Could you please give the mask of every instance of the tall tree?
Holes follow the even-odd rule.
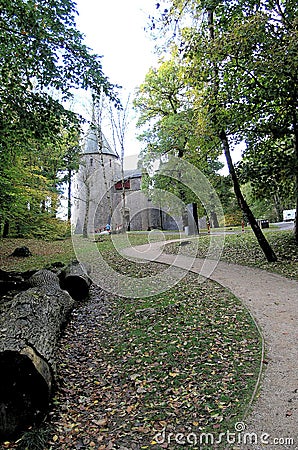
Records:
[[[241,192],[230,154],[230,145],[245,138],[250,131],[271,133],[278,130],[279,138],[281,133],[291,133],[296,152],[297,70],[297,59],[295,51],[297,43],[297,24],[295,20],[296,4],[292,1],[252,1],[240,0],[233,2],[214,0],[199,1],[193,0],[184,1],[174,0],[170,4],[170,14],[166,14],[167,21],[173,16],[176,23],[185,24],[185,14],[195,19],[196,27],[184,27],[181,33],[183,40],[181,51],[191,63],[191,74],[196,73],[197,77],[191,77],[195,85],[197,79],[205,81],[205,93],[199,85],[198,94],[201,113],[206,116],[210,125],[210,134],[221,140],[237,195],[239,203],[250,217],[250,213]],[[258,227],[253,225],[260,243],[264,245],[264,250],[268,259],[275,260],[275,256],[266,243]]]
[[[213,175],[218,168],[212,171],[211,154],[215,160],[219,152],[209,150],[207,154],[201,146],[196,131],[196,115],[194,109],[193,96],[190,87],[185,80],[185,69],[178,56],[177,50],[173,48],[171,58],[162,62],[157,69],[150,69],[146,76],[144,83],[139,87],[134,102],[134,106],[139,114],[138,127],[145,127],[144,131],[139,135],[139,140],[145,145],[140,157],[144,166],[147,170],[153,162],[168,155],[173,155],[191,162],[208,176]],[[178,179],[174,182],[158,175],[154,177],[155,186],[161,188],[165,187],[179,197],[185,204],[192,203],[200,204],[199,199],[195,196],[179,182],[179,174],[177,174]],[[187,224],[187,215],[183,210],[182,215],[185,227]],[[218,225],[215,212],[212,212],[214,226]],[[209,203],[212,204],[212,198]]]
[[[0,57],[1,61],[0,78],[0,165],[1,169],[0,176],[1,191],[0,196],[0,220],[6,223],[14,205],[15,185],[23,182],[20,178],[22,171],[18,173],[9,169],[22,157],[27,169],[32,168],[28,162],[35,160],[47,151],[48,156],[58,148],[62,129],[79,128],[80,118],[68,109],[67,104],[76,88],[91,89],[95,97],[99,97],[103,90],[114,103],[118,104],[114,88],[103,73],[100,57],[92,53],[90,49],[83,44],[83,36],[76,28],[75,19],[76,13],[75,2],[71,0],[41,0],[37,2],[30,0],[17,0],[13,2],[4,0],[0,0]]]
[[[274,252],[260,228],[249,206],[242,193],[238,177],[232,160],[229,134],[236,134],[239,126],[239,117],[229,110],[230,105],[236,99],[226,98],[225,79],[231,76],[225,66],[225,58],[222,53],[219,53],[215,45],[220,37],[221,38],[222,31],[216,29],[216,24],[214,19],[215,11],[214,5],[208,3],[207,8],[207,25],[209,33],[209,50],[212,54],[211,58],[205,57],[209,63],[211,68],[210,77],[210,86],[208,94],[211,100],[208,110],[210,116],[211,126],[213,128],[215,137],[218,137],[221,142],[224,153],[238,203],[244,215],[249,222],[259,243],[266,257],[269,262],[274,262],[277,258]]]
[[[247,148],[243,158],[238,165],[240,180],[243,183],[249,182],[252,188],[252,193],[257,199],[269,201],[274,206],[276,213],[276,220],[283,221],[283,209],[292,209],[295,202],[295,158],[293,150],[293,144],[290,139],[284,139],[278,140],[267,137],[257,141],[254,138],[252,142],[247,141]]]
[[[291,177],[296,179],[296,204],[298,200],[297,193],[298,180],[297,123],[297,110],[298,106],[297,87],[298,46],[297,41],[297,3],[290,0],[277,1],[246,2],[238,0],[235,5],[230,5],[230,13],[234,14],[234,19],[228,26],[222,25],[223,20],[219,19],[220,37],[214,45],[214,52],[219,56],[224,76],[221,89],[227,105],[230,110],[229,119],[233,118],[232,122],[239,138],[245,139],[249,145],[250,155],[252,144],[260,150],[259,142],[263,141],[265,148],[269,141],[276,148],[281,140],[291,142],[292,151],[287,150],[288,162],[284,157],[285,172],[291,161],[293,169]],[[274,172],[274,160],[272,160],[272,172]],[[264,158],[264,167],[269,159]],[[296,240],[298,243],[298,236],[296,231]]]
[[[129,112],[131,99],[129,94],[127,100],[122,110],[118,108],[115,110],[112,105],[110,105],[109,112],[109,117],[112,130],[112,134],[114,147],[116,150],[119,146],[120,152],[122,187],[122,225],[123,223],[122,231],[125,232],[127,228],[128,224],[126,222],[126,201],[125,182],[124,165],[124,161],[126,146],[126,140],[128,131],[129,123]]]

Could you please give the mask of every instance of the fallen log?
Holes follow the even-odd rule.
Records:
[[[25,288],[25,279],[29,278],[35,272],[26,272],[22,273],[14,272],[7,272],[1,269],[0,270],[0,296],[12,290],[24,290]]]
[[[91,283],[91,279],[89,278],[90,268],[82,264],[77,261],[74,261],[61,272],[59,276],[61,288],[66,290],[76,301],[84,300],[88,296]]]
[[[30,425],[39,423],[47,409],[55,378],[57,344],[63,327],[75,303],[71,296],[60,288],[59,279],[55,274],[47,270],[41,270],[34,274],[28,281],[29,289],[18,294],[14,297],[6,314],[0,325],[0,364],[2,369],[0,373],[0,436],[6,438],[14,436]]]

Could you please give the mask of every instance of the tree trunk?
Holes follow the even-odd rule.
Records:
[[[90,200],[90,187],[88,183],[88,178],[85,184],[86,190],[86,205],[83,228],[83,237],[86,238],[88,237],[88,228],[89,216]]]
[[[216,212],[213,209],[210,214],[210,224],[211,228],[219,228],[219,224]]]
[[[281,199],[280,201],[280,197],[278,193],[279,192],[277,192],[273,195],[274,207],[276,212],[277,218],[279,222],[283,221],[283,207]],[[279,187],[275,186],[277,191],[278,188]]]
[[[210,218],[210,224],[211,228],[219,228],[219,224],[215,208],[215,201],[214,196],[215,195],[211,194],[210,199],[210,215],[209,220]]]
[[[239,205],[244,215],[250,223],[256,237],[268,261],[273,262],[277,260],[277,257],[266,239],[257,223],[253,214],[245,200],[242,194],[237,176],[235,171],[230,152],[229,143],[225,130],[223,128],[219,133],[219,137],[222,143],[223,148],[227,163],[230,175],[232,179],[235,194]],[[215,38],[214,27],[214,10],[209,8],[207,11],[207,17],[210,39],[212,42]],[[214,80],[212,85],[215,97],[217,98],[219,87],[219,71],[217,65],[213,63]],[[215,114],[214,121],[218,127],[217,119]]]
[[[199,234],[200,232],[199,227],[199,223],[198,212],[197,203],[193,203],[193,214],[196,230],[195,229],[195,234]]]
[[[257,239],[269,263],[277,261],[277,258],[273,250],[270,245],[266,239],[257,222],[253,214],[243,196],[240,187],[238,179],[234,167],[231,156],[230,151],[228,139],[224,130],[222,130],[219,136],[221,140],[229,171],[233,183],[234,189],[235,194],[239,205],[244,215],[248,220]]]
[[[70,169],[68,169],[68,174],[67,178],[68,186],[68,201],[67,214],[67,218],[69,222],[71,219],[71,205],[72,207],[71,200],[72,182],[72,170]]]
[[[3,238],[4,238],[8,237],[9,231],[9,221],[7,219],[4,221],[3,234],[2,233]]]
[[[123,224],[121,232],[124,232],[124,234],[127,230],[127,225],[125,219],[126,198],[125,182],[124,169],[124,146],[122,141],[121,146],[121,167],[122,187],[122,224]]]
[[[40,209],[42,213],[45,213],[46,211],[46,201],[44,198],[41,202]]]
[[[298,228],[297,224],[298,208],[298,130],[297,117],[296,110],[297,109],[293,108],[293,119],[294,139],[294,143],[295,163],[295,187],[296,207],[296,214],[294,230],[296,244],[298,245]]]
[[[66,291],[61,290],[58,277],[53,273],[47,270],[42,270],[33,275],[28,281],[29,289],[18,294],[14,297],[4,319],[0,322],[0,363],[2,369],[0,373],[0,437],[7,438],[15,435],[30,425],[37,423],[44,417],[52,390],[54,381],[57,344],[61,333],[61,329],[65,323],[74,305],[74,301]]]

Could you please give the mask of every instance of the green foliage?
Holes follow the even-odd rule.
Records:
[[[53,197],[52,208],[60,185],[62,181],[58,174],[67,169],[75,169],[78,150],[78,137],[81,119],[67,107],[75,88],[91,89],[94,96],[98,98],[104,92],[114,103],[118,104],[113,87],[103,73],[100,57],[94,54],[83,43],[83,35],[76,29],[75,22],[76,9],[74,0],[33,1],[17,0],[13,2],[0,0],[0,56],[1,60],[0,83],[0,129],[0,223],[9,222],[17,222],[30,203],[30,210],[38,212],[44,207],[38,208],[38,202],[46,202],[46,197]]]
[[[290,204],[290,199],[294,197],[290,195],[291,184],[289,180],[289,192],[285,191],[285,196],[282,198],[278,196],[279,186],[271,183],[271,177],[269,177],[267,183],[266,188],[268,191],[268,195],[264,195],[261,185],[259,188],[261,192],[260,193],[257,186],[252,186],[252,183],[250,182],[242,186],[243,193],[248,202],[252,205],[251,209],[252,209],[254,216],[258,218],[268,219],[272,222],[283,221],[283,209],[292,209],[292,205],[294,204],[294,200]],[[272,189],[272,186],[275,186],[275,189]],[[271,193],[269,192],[271,187]]]
[[[197,148],[206,153],[216,150],[223,136],[227,136],[225,151],[235,144],[243,141],[247,142],[246,158],[242,168],[243,181],[251,181],[256,196],[274,203],[279,217],[284,205],[298,200],[298,124],[297,119],[298,97],[297,92],[298,40],[297,3],[292,0],[254,1],[241,0],[231,1],[218,0],[210,1],[189,0],[185,1],[173,0],[168,2],[167,10],[161,10],[160,22],[153,22],[153,29],[160,23],[165,27],[174,26],[177,46],[182,77],[193,114],[193,132],[196,136]],[[238,191],[238,201],[245,210]],[[171,41],[167,48],[174,47]],[[230,162],[230,173],[233,168]]]
[[[184,154],[186,146],[195,145],[191,138],[193,127],[193,114],[190,103],[188,100],[183,77],[183,72],[178,60],[173,57],[169,60],[161,63],[158,69],[150,69],[145,79],[145,82],[140,86],[134,101],[134,105],[139,114],[138,123],[139,126],[148,125],[147,129],[139,138],[146,146],[143,156],[144,162],[154,160],[160,156],[169,152],[180,156]]]
[[[243,219],[243,215],[241,211],[240,210],[237,210],[233,213],[231,213],[225,214],[224,219],[224,224],[220,223],[221,226],[225,226],[228,227],[233,226],[237,226],[241,225]]]
[[[192,88],[187,77],[187,72],[174,47],[171,58],[161,63],[158,69],[150,69],[143,84],[139,87],[134,103],[135,107],[139,114],[138,126],[146,129],[139,136],[140,141],[144,143],[144,147],[140,160],[145,169],[150,170],[154,161],[160,160],[160,165],[172,155],[182,158],[199,168],[214,186],[220,189],[222,185],[221,178],[216,172],[223,167],[217,160],[218,151],[209,149],[201,143],[201,138],[197,131],[198,127]],[[199,215],[205,215],[204,207],[199,199],[179,181],[179,174],[177,170],[168,176],[155,173],[151,179],[147,179],[146,187],[148,194],[155,196],[154,201],[159,202],[160,190],[171,193],[180,199],[185,204],[194,203],[198,204]],[[211,196],[205,207],[212,210],[213,200]],[[228,203],[228,199],[224,199],[227,189],[222,189],[221,194],[225,203]]]
[[[70,237],[71,231],[69,222],[52,217],[47,214],[40,214],[34,216],[30,222],[25,221],[21,224],[23,225],[14,231],[16,235],[18,237],[45,239],[50,241],[64,239]],[[12,237],[14,234],[13,227],[10,234]]]
[[[59,176],[66,168],[73,169],[77,166],[78,154],[77,133],[72,132],[70,133],[65,130],[61,134],[60,141],[53,146],[49,143],[38,146],[37,143],[32,142],[32,148],[28,151],[9,155],[10,163],[2,165],[2,171],[0,177],[0,222],[8,221],[10,225],[10,230],[12,234],[24,235],[33,235],[30,231],[31,224],[34,229],[35,220],[39,221],[42,213],[43,219],[54,217],[58,207],[58,196],[60,192],[60,186],[65,181],[65,177]]]
[[[0,49],[3,60],[2,71],[2,79],[6,86],[11,88],[6,93],[5,99],[14,100],[13,105],[5,101],[7,108],[23,103],[19,106],[27,106],[26,112],[29,112],[31,104],[43,106],[61,106],[59,102],[55,102],[53,98],[49,93],[49,89],[54,89],[61,94],[62,98],[71,96],[71,89],[75,87],[91,88],[95,95],[100,95],[102,90],[115,100],[112,87],[103,73],[99,55],[94,55],[83,43],[83,36],[75,27],[76,4],[71,0],[56,0],[35,2],[31,1],[17,0],[12,3],[1,0],[1,13],[0,20],[1,44]],[[31,112],[36,119],[37,108],[31,109]],[[50,112],[48,107],[45,111]]]
[[[282,220],[282,211],[285,209],[290,209],[295,202],[295,177],[296,173],[295,166],[295,156],[292,143],[288,140],[276,140],[268,138],[249,143],[243,159],[239,165],[240,180],[243,182],[250,182],[251,188],[251,193],[250,198],[255,208],[262,205],[267,209],[271,204],[271,209],[275,208],[275,219]]]

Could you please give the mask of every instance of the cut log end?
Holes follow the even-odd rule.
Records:
[[[5,438],[14,437],[30,425],[39,423],[42,419],[48,407],[50,392],[51,388],[46,379],[47,374],[46,363],[42,361],[37,361],[39,357],[35,355],[35,362],[30,356],[14,351],[5,351],[0,353],[0,366],[2,369],[0,373],[0,437]]]
[[[69,275],[64,279],[62,287],[69,293],[74,300],[78,301],[87,298],[89,294],[89,290],[90,284],[87,280],[87,277],[82,277],[78,275]]]
[[[88,275],[90,269],[82,265],[78,262],[72,262],[65,270],[61,272],[60,277],[60,282],[61,288],[66,290],[76,302],[88,298],[91,281]]]

